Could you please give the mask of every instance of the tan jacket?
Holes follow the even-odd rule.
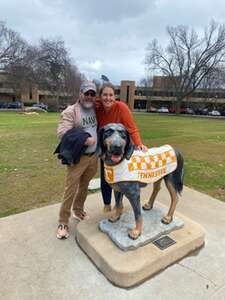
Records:
[[[61,139],[64,134],[70,129],[74,127],[77,127],[80,123],[81,116],[80,113],[80,106],[79,102],[76,102],[76,103],[67,107],[61,114],[61,116],[57,130],[57,136]]]

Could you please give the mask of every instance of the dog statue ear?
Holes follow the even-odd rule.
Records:
[[[105,147],[103,141],[104,128],[101,128],[99,131],[98,135],[98,139],[97,148],[96,152],[99,157],[103,155],[105,152]]]
[[[135,148],[134,144],[132,143],[128,132],[127,133],[127,144],[125,148],[125,155],[124,155],[127,160],[129,160],[132,155]]]

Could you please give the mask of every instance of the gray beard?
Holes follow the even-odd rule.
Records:
[[[83,108],[89,110],[87,109],[92,109],[94,107],[94,103],[89,102],[87,103],[86,103],[82,101],[80,101],[80,105],[81,104]]]

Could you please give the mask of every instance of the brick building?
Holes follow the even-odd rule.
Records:
[[[175,107],[176,99],[172,90],[169,78],[160,76],[155,76],[153,79],[153,83],[152,87],[135,86],[135,81],[122,80],[120,85],[116,87],[116,98],[120,99],[125,102],[129,106],[131,110],[140,110],[145,111],[152,107],[158,108],[164,106],[168,108]],[[8,78],[6,72],[0,72],[0,102],[8,103],[10,102],[21,101],[24,105],[28,106],[33,104],[42,102],[48,105],[50,108],[55,106],[56,93],[46,90],[39,89],[38,86],[33,85],[32,87],[24,85],[20,92],[20,96],[16,95],[16,93],[12,83]],[[225,108],[225,89],[210,90],[206,89],[197,89],[192,95],[183,101],[183,106],[188,107],[197,108],[195,107]],[[65,106],[74,102],[74,97],[65,93],[61,93],[59,97],[59,105],[63,105]]]

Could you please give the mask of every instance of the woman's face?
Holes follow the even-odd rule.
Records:
[[[113,89],[109,87],[105,87],[102,92],[101,96],[101,100],[104,107],[104,108],[109,109],[110,109],[113,104],[114,104],[115,100],[115,95]]]

